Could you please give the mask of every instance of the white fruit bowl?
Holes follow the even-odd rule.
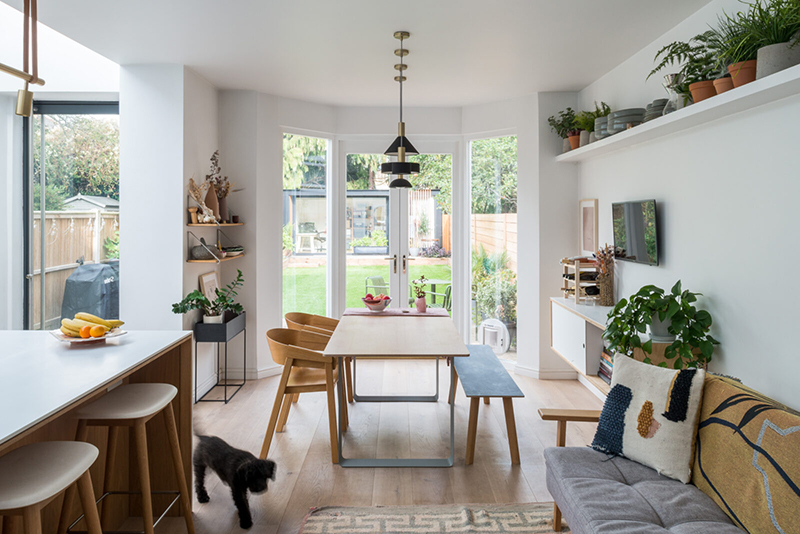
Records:
[[[384,311],[389,305],[392,299],[385,299],[378,301],[369,301],[364,298],[361,299],[369,310],[375,313],[379,313]]]

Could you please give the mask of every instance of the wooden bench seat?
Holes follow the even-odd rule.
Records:
[[[465,465],[473,464],[477,432],[477,424],[480,401],[482,397],[487,404],[490,397],[498,397],[503,399],[508,438],[512,464],[519,464],[520,462],[513,406],[513,397],[524,397],[523,393],[490,347],[485,345],[468,345],[470,356],[466,358],[453,358],[456,372],[456,388],[459,378],[467,397],[471,399]],[[455,388],[451,393],[450,402],[455,402]]]

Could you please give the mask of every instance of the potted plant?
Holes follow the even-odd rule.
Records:
[[[715,31],[719,38],[718,64],[726,68],[731,76],[734,87],[739,87],[755,80],[756,76],[758,49],[762,46],[756,34],[751,31],[754,23],[749,12],[739,12],[732,16],[725,13],[719,18],[717,27]]]
[[[195,290],[190,293],[181,301],[172,305],[172,311],[176,314],[184,314],[192,310],[199,309],[203,312],[203,322],[218,324],[226,322],[226,311],[234,316],[227,318],[227,321],[244,311],[241,304],[235,302],[234,298],[238,295],[237,289],[243,286],[244,281],[241,270],[237,270],[238,274],[235,280],[223,288],[215,290],[216,297],[211,301],[201,291]]]
[[[607,116],[611,111],[609,106],[604,101],[599,105],[595,102],[595,111],[582,111],[576,114],[574,122],[575,126],[580,130],[580,145],[581,147],[592,142],[596,139],[593,135],[595,128],[595,122],[597,118]]]
[[[412,281],[413,291],[416,297],[415,304],[417,312],[421,313],[425,313],[427,309],[426,298],[426,294],[425,289],[427,285],[427,281],[423,275],[418,279]]]
[[[712,357],[715,345],[720,343],[707,333],[712,325],[711,315],[706,310],[697,310],[693,304],[701,294],[683,290],[679,280],[667,295],[664,290],[653,285],[644,286],[628,299],[622,299],[608,315],[609,322],[602,336],[608,341],[608,349],[633,357],[634,349],[639,348],[645,353],[644,363],[651,363],[649,356],[652,352],[652,344],[654,340],[672,338],[672,342],[665,350],[665,357],[670,360],[674,359],[673,368],[678,369],[686,367],[697,367],[706,368]],[[643,343],[640,335],[645,333],[649,326],[653,337]],[[658,366],[667,367],[667,362],[662,362]]]
[[[718,61],[716,56],[707,44],[714,32],[710,31],[696,36],[687,42],[677,41],[669,44],[660,49],[653,60],[661,62],[650,72],[647,79],[668,65],[682,65],[679,73],[681,82],[677,88],[678,93],[686,97],[691,96],[692,101],[696,103],[716,95],[713,81],[718,75]]]
[[[575,112],[570,106],[564,110],[558,113],[558,117],[552,116],[548,118],[548,123],[553,131],[564,140],[563,148],[563,152],[567,152],[568,150],[578,148],[579,144],[579,131],[575,125]]]
[[[796,0],[756,0],[746,13],[738,13],[734,21],[740,32],[738,40],[733,40],[732,44],[742,47],[746,45],[751,47],[749,53],[752,58],[752,47],[755,47],[756,71],[755,79],[760,79],[800,63],[800,3]]]

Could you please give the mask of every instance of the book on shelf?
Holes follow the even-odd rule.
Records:
[[[610,367],[603,361],[600,362],[599,370],[606,373],[609,377],[612,376],[613,372],[613,368]]]
[[[611,383],[611,379],[601,373],[598,373],[599,378],[608,384],[610,387]]]
[[[610,355],[605,352],[601,352],[601,361],[606,361],[609,365],[613,367],[613,359]]]

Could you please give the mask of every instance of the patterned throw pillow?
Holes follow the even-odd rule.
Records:
[[[621,455],[657,470],[662,475],[688,483],[691,478],[694,442],[705,375],[705,371],[698,369],[673,370],[645,364],[624,356],[615,357],[611,389],[604,405],[592,446],[596,450],[610,454]]]

